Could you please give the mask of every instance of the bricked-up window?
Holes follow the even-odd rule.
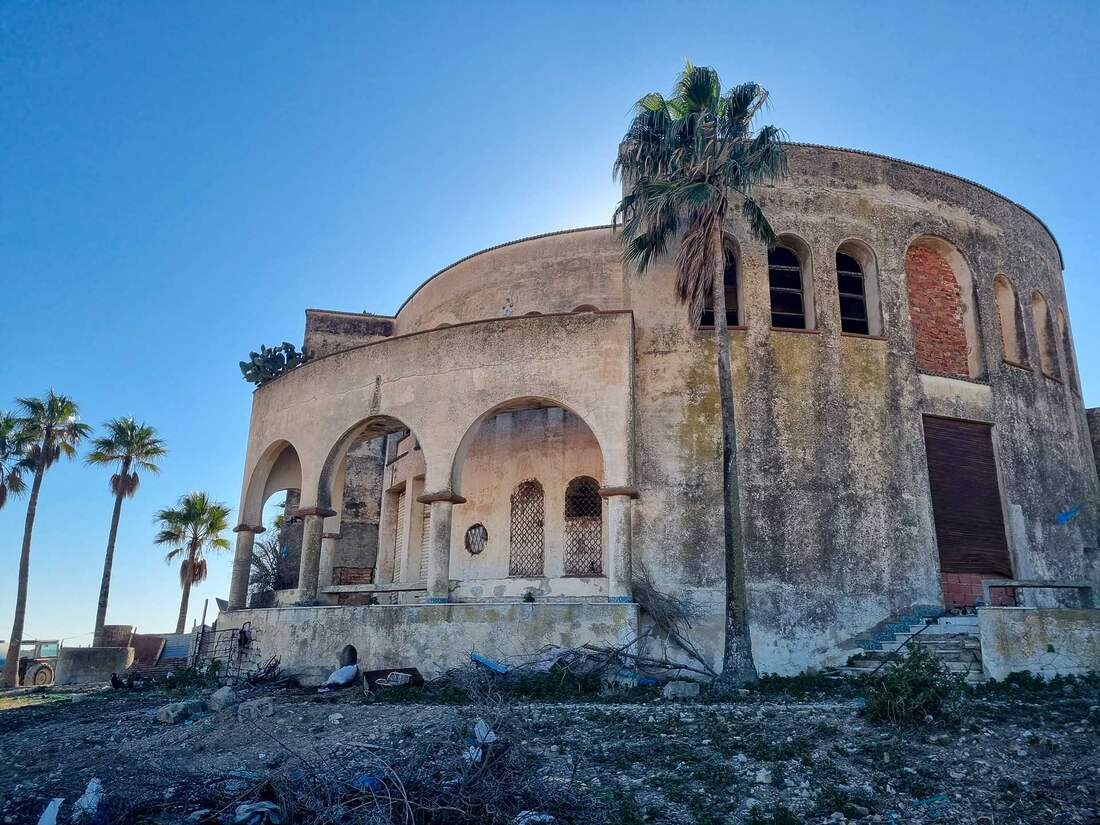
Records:
[[[581,476],[571,480],[567,486],[564,505],[565,539],[564,573],[571,576],[585,576],[600,575],[602,570],[602,501],[599,495],[599,483],[591,477]]]
[[[738,291],[738,281],[737,260],[731,254],[727,253],[723,277],[727,322],[727,326],[737,326],[740,322]],[[704,305],[700,320],[700,327],[713,327],[715,322],[713,300],[709,296]]]
[[[994,295],[1002,343],[1003,359],[1018,365],[1026,365],[1027,357],[1022,313],[1016,290],[1008,279],[1002,275],[997,275],[993,283]]]
[[[967,378],[977,374],[978,365],[973,373],[971,366],[971,334],[973,334],[973,350],[978,353],[976,334],[969,329],[975,322],[968,270],[959,272],[966,265],[952,247],[937,238],[922,238],[912,244],[905,253],[906,280],[915,358],[918,369],[923,371]]]
[[[535,480],[527,480],[517,485],[511,496],[510,558],[509,567],[509,576],[537,577],[543,575],[544,561],[544,496],[542,484]]]
[[[1031,305],[1034,329],[1039,352],[1042,371],[1047,375],[1058,378],[1057,355],[1049,309],[1045,297],[1037,291],[1032,294]]]
[[[775,246],[768,254],[769,286],[770,286],[772,327],[806,329],[806,312],[803,288],[801,263],[797,255],[791,250],[782,246]]]
[[[867,294],[864,271],[858,261],[849,255],[837,252],[836,263],[842,331],[848,333],[869,334],[869,323],[867,305]]]

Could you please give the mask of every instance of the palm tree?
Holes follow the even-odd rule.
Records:
[[[176,508],[166,508],[159,511],[154,518],[161,528],[155,539],[158,544],[171,545],[172,549],[166,554],[165,561],[170,562],[177,558],[182,558],[180,569],[180,581],[183,591],[176,629],[176,633],[184,633],[191,585],[202,582],[207,577],[207,560],[203,557],[205,549],[228,550],[230,546],[229,541],[219,534],[227,529],[230,510],[225,504],[213,502],[205,492],[193,492],[180,498]]]
[[[634,264],[640,274],[677,242],[675,298],[686,306],[697,323],[710,295],[713,305],[721,420],[724,555],[726,567],[726,626],[723,669],[716,683],[726,688],[756,679],[749,635],[744,552],[736,471],[736,437],[723,272],[729,235],[727,222],[739,213],[755,237],[772,246],[775,235],[759,203],[752,196],[754,186],[786,174],[786,158],[782,133],[772,125],[753,129],[756,117],[769,98],[766,90],[754,83],[739,84],[724,93],[716,70],[687,63],[669,99],[654,91],[638,101],[632,121],[619,148],[614,173],[626,190],[615,212],[614,223],[623,227],[623,261]]]
[[[68,397],[50,391],[45,398],[24,398],[16,400],[21,413],[17,420],[21,440],[25,438],[27,469],[34,470],[27,510],[20,560],[15,615],[0,685],[11,687],[16,686],[19,651],[22,639],[28,584],[31,541],[39,494],[45,472],[62,457],[71,458],[75,455],[77,446],[90,432],[88,425],[78,422],[78,405]]]
[[[132,418],[120,418],[106,422],[107,435],[94,439],[92,450],[85,459],[88,464],[105,465],[117,465],[117,472],[110,477],[110,488],[116,498],[108,538],[92,645],[101,646],[108,602],[117,533],[123,499],[135,496],[140,482],[136,468],[155,474],[160,470],[154,461],[167,453],[164,443],[157,436],[155,429],[143,423],[139,424]]]
[[[17,417],[4,411],[0,416],[0,510],[6,504],[9,494],[18,495],[25,491],[25,483],[22,473],[31,471],[34,467],[28,456],[30,441],[29,435],[22,427]]]

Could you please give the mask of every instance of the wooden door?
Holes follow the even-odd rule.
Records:
[[[988,577],[1012,577],[1012,570],[1007,541],[990,425],[979,422],[924,416],[924,429],[932,502],[941,569],[944,574],[978,574]]]

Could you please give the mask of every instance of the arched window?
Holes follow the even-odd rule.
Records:
[[[1059,334],[1061,339],[1069,383],[1072,389],[1079,393],[1079,387],[1073,346],[1065,313],[1059,308],[1056,313]]]
[[[544,496],[542,484],[535,480],[526,480],[516,486],[511,496],[510,554],[509,575],[531,577],[543,576],[544,550]]]
[[[997,275],[993,281],[994,295],[1002,341],[1003,356],[1006,361],[1019,365],[1027,365],[1026,347],[1022,313],[1015,288],[1003,275]]]
[[[1046,300],[1040,292],[1036,291],[1032,294],[1031,305],[1033,323],[1040,359],[1042,371],[1049,376],[1056,377],[1058,373],[1056,352],[1049,310]]]
[[[723,280],[726,308],[727,326],[737,326],[740,322],[737,261],[735,256],[727,251],[723,276]],[[700,321],[700,327],[713,327],[715,322],[713,302],[712,296],[708,296],[701,314]]]
[[[771,325],[776,328],[806,329],[812,327],[812,317],[808,311],[808,304],[804,278],[805,274],[802,261],[796,252],[787,246],[777,246],[768,251],[768,264],[771,305]]]
[[[564,506],[565,536],[564,575],[581,576],[601,575],[602,569],[602,501],[599,495],[599,483],[591,477],[581,476],[571,480],[567,486]]]
[[[847,254],[837,252],[836,263],[842,332],[862,334],[869,334],[869,329],[865,277],[862,267],[856,259]]]
[[[913,240],[905,254],[906,287],[908,299],[915,363],[921,372],[964,378],[976,378],[982,375],[984,365],[979,330],[979,316],[971,270],[960,252],[950,243],[936,236],[924,235]]]

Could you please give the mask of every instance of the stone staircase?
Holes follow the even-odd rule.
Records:
[[[870,639],[856,641],[862,651],[851,657],[846,666],[835,669],[831,675],[842,676],[869,675],[890,658],[904,655],[915,644],[938,658],[953,672],[962,675],[968,683],[981,683],[987,680],[982,668],[980,640],[976,616],[942,616],[925,620],[899,629],[896,623],[885,625],[894,632],[890,639],[881,631],[876,631]]]

